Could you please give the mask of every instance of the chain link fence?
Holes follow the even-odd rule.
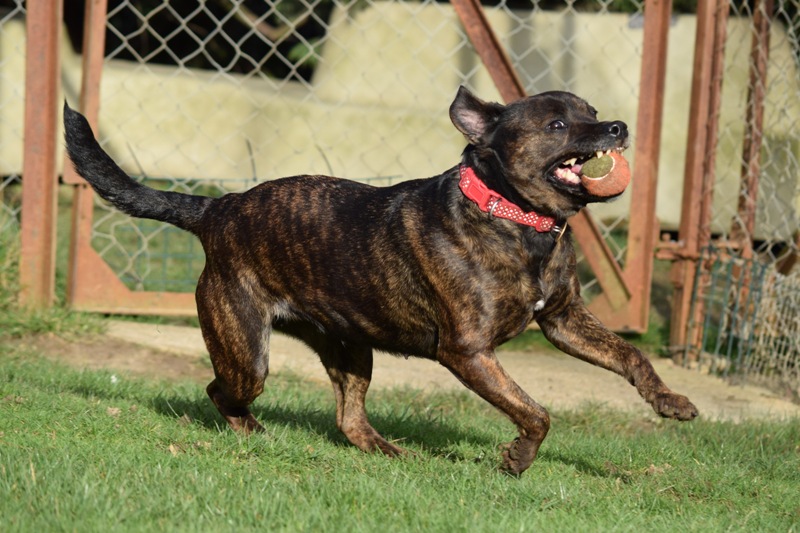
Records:
[[[731,2],[731,15],[728,23],[718,142],[715,148],[716,174],[710,229],[715,245],[705,252],[698,264],[692,316],[685,362],[740,380],[745,378],[770,384],[789,396],[800,399],[800,343],[798,337],[800,274],[796,265],[800,251],[800,99],[800,0],[775,0],[768,31],[760,44],[754,41],[757,19],[752,3]],[[760,90],[763,95],[762,129],[748,127],[748,104]],[[766,61],[766,79],[752,76],[754,47]]]
[[[458,85],[465,84],[485,99],[500,99],[448,3],[387,1],[247,2],[228,0],[166,3],[154,0],[112,2],[109,8],[106,63],[102,89],[101,140],[125,169],[153,186],[187,192],[218,194],[242,189],[260,181],[300,173],[334,174],[381,185],[440,172],[456,163],[464,142],[450,123],[446,111]],[[767,325],[793,319],[793,307],[776,307],[766,315],[760,299],[772,295],[779,268],[797,254],[800,92],[797,0],[776,2],[770,32],[758,178],[754,189],[739,187],[748,162],[744,148],[753,132],[747,128],[748,100],[754,91],[750,71],[754,17],[749,3],[732,2],[727,31],[712,210],[711,233],[719,242],[753,242],[752,275],[733,259],[698,277],[698,301],[707,301],[705,318],[691,327],[703,328],[703,352],[713,354],[707,367],[733,375],[774,373],[774,368],[796,368],[796,363],[764,364],[770,349],[756,348],[755,339],[775,339]],[[612,10],[608,1],[566,3],[540,2],[502,2],[486,8],[488,17],[529,93],[567,89],[591,101],[604,118],[622,118],[635,130],[639,80],[642,43],[642,4],[628,1],[625,11]],[[195,240],[164,224],[129,219],[98,203],[93,245],[129,286],[141,290],[191,291],[204,260]],[[692,15],[676,14],[671,27],[657,214],[664,230],[678,227],[685,152],[691,67],[696,21]],[[616,202],[591,208],[604,237],[620,263],[625,259],[629,202],[626,196]],[[590,297],[598,288],[590,272],[581,271],[585,295]],[[775,351],[784,362],[796,360],[791,347]],[[754,220],[748,223],[741,205],[754,204]],[[778,308],[790,314],[780,319]]]
[[[18,229],[21,206],[21,183],[24,93],[25,61],[25,33],[24,16],[25,12],[23,0],[0,3],[0,122],[3,126],[0,130],[0,242],[7,244],[12,240],[8,236]]]
[[[757,258],[748,259],[733,255],[727,250],[712,246],[705,251],[697,269],[697,287],[694,295],[693,308],[702,310],[688,327],[695,340],[685,361],[686,366],[696,367],[702,371],[718,374],[736,383],[748,381],[769,386],[788,398],[800,402],[800,269],[783,275],[771,264]]]
[[[763,135],[760,154],[760,170],[755,188],[744,191],[740,185],[747,163],[743,146],[756,135],[747,129],[747,105],[752,93],[758,89],[749,79],[752,60],[750,56],[753,45],[754,15],[751,4],[732,0],[727,32],[724,78],[722,88],[722,106],[719,119],[719,139],[716,149],[716,182],[711,223],[712,234],[724,240],[733,240],[739,232],[747,233],[740,238],[754,242],[756,254],[765,262],[773,263],[797,251],[796,239],[800,217],[797,212],[800,207],[800,72],[800,0],[776,0],[768,38],[768,61],[765,80],[755,80],[755,85],[765,85],[763,117]],[[740,205],[755,203],[756,211],[753,229],[749,230]]]
[[[100,141],[125,170],[151,185],[184,192],[217,194],[244,189],[259,181],[303,173],[330,174],[381,185],[438,174],[456,164],[466,142],[450,123],[447,109],[461,83],[486,100],[500,99],[449,3],[432,1],[316,0],[268,1],[216,0],[200,1],[110,0],[108,12],[106,54],[101,91]],[[623,12],[611,10],[609,1],[559,2],[520,1],[487,6],[487,14],[530,94],[551,90],[570,90],[592,102],[603,119],[623,119],[635,131],[642,43],[642,4],[628,1]],[[96,206],[93,246],[129,287],[139,290],[191,291],[203,262],[202,249],[180,231],[161,224],[122,217],[100,201]],[[628,203],[625,198],[595,211],[604,235],[619,260],[624,256]],[[67,60],[76,70],[66,75],[65,92],[77,96],[79,55]],[[584,287],[590,295],[595,282],[589,272],[583,272]],[[684,65],[682,75],[688,85],[692,66]]]
[[[465,142],[450,124],[446,111],[458,85],[464,83],[484,99],[500,99],[448,3],[431,1],[251,0],[109,0],[100,125],[100,140],[128,172],[161,188],[216,194],[246,188],[259,181],[299,173],[326,173],[382,184],[435,174],[455,164]],[[554,89],[574,91],[591,102],[604,118],[624,119],[635,133],[639,83],[643,12],[642,1],[498,1],[485,9],[529,94]],[[754,237],[758,253],[775,262],[797,251],[798,193],[798,0],[776,1],[770,44],[767,101]],[[190,291],[204,259],[196,245],[180,246],[181,232],[164,226],[120,217],[99,201],[95,223],[95,247],[132,288]],[[712,227],[715,236],[726,238],[737,219],[752,12],[749,3],[731,2]],[[676,13],[671,27],[658,193],[658,217],[664,229],[677,229],[686,135],[692,54],[696,21],[692,14]],[[24,62],[24,3],[20,0],[0,1],[0,111],[3,123],[0,187],[4,225],[19,218]],[[616,258],[624,260],[629,199],[591,207]],[[82,22],[74,5],[66,9],[71,46],[62,55],[65,94],[75,103],[79,89]],[[590,294],[594,281],[584,272],[584,287]]]

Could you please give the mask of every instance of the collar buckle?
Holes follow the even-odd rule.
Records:
[[[495,217],[494,212],[495,210],[502,201],[502,197],[496,196],[491,196],[489,201],[487,205],[489,219]]]

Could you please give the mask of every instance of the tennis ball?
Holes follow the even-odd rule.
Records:
[[[629,183],[631,177],[628,163],[621,153],[614,151],[608,156],[600,158],[594,158],[581,167],[581,182],[583,186],[591,195],[603,198],[615,196],[621,194],[625,189]],[[599,177],[594,177],[587,175],[586,170],[587,165],[596,159],[606,159],[610,160],[612,164],[610,169],[605,171],[605,175],[601,173]],[[592,169],[590,165],[590,172],[603,172],[603,169]],[[600,162],[592,164],[598,166],[608,164]]]
[[[581,166],[581,174],[582,174],[591,178],[600,178],[605,176],[611,171],[614,166],[614,161],[610,155],[604,155],[601,157],[593,157]]]

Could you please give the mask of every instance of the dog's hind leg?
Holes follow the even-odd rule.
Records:
[[[568,354],[619,374],[635,386],[639,393],[654,409],[661,416],[685,421],[694,419],[698,414],[698,410],[687,397],[673,392],[662,380],[646,357],[635,347],[610,331],[580,303],[574,303],[559,314],[547,317],[538,321],[543,333],[556,347]]]
[[[371,379],[373,360],[373,353],[371,347],[352,346],[342,343],[337,340],[332,340],[325,349],[320,351],[320,357],[332,382],[337,405],[336,421],[339,428],[353,445],[367,452],[380,451],[388,456],[404,455],[405,450],[392,444],[379,434],[369,423],[365,407],[365,399]]]
[[[197,286],[198,313],[202,332],[214,368],[215,378],[207,387],[207,394],[222,415],[233,429],[244,434],[265,430],[252,414],[248,407],[263,390],[268,371],[268,341],[271,327],[264,310],[257,307],[251,294],[243,287],[204,271]]]
[[[336,401],[336,425],[353,445],[366,452],[380,451],[388,456],[396,456],[406,454],[405,450],[389,442],[374,429],[369,422],[365,406],[365,399],[372,375],[373,353],[371,347],[354,345],[344,342],[340,338],[321,332],[312,325],[303,322],[280,326],[280,330],[300,339],[317,352],[331,380]]]
[[[549,431],[550,419],[546,410],[528,396],[506,372],[502,367],[492,351],[478,353],[473,355],[453,354],[442,351],[438,357],[439,361],[455,375],[462,383],[511,419],[518,428],[520,436],[503,447],[503,459],[502,468],[508,473],[518,475],[528,468],[536,457],[539,447]]]

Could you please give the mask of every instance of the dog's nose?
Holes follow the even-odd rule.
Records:
[[[611,136],[623,138],[627,137],[627,126],[624,122],[620,121],[609,122],[607,127],[607,131]]]

